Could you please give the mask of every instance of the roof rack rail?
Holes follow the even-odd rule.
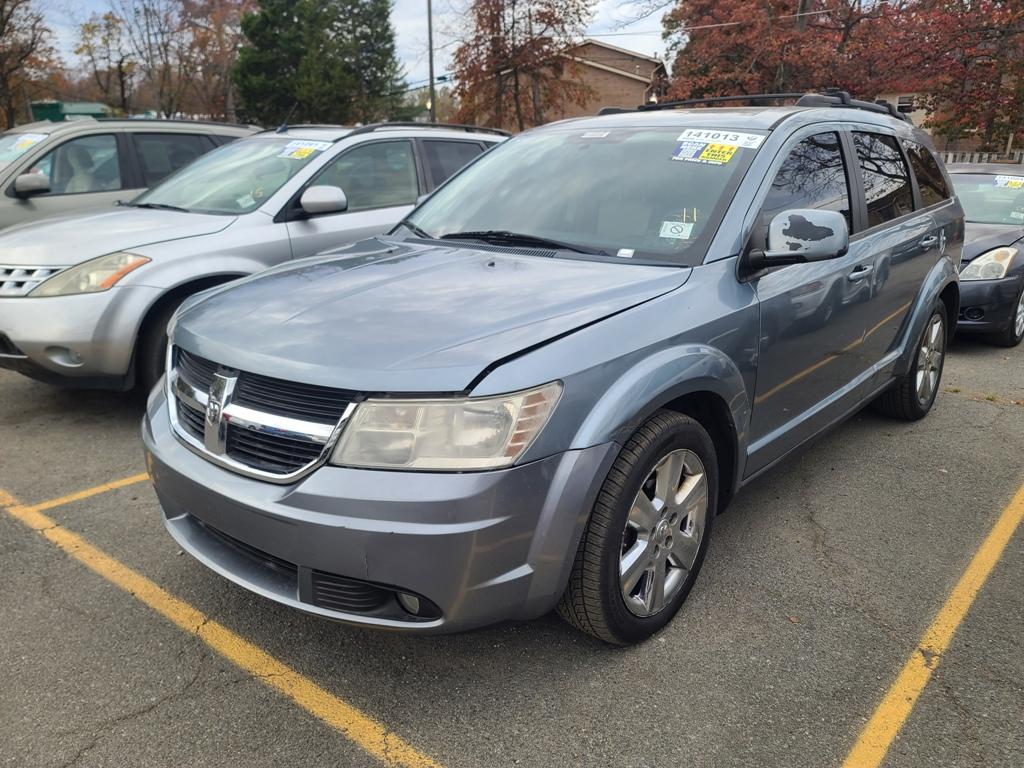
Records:
[[[114,117],[86,118],[101,122],[153,122],[177,124],[198,124],[225,127],[252,128],[259,128],[261,127],[250,123],[231,122],[201,119],[175,118],[161,118],[129,117],[125,116],[123,117]]]
[[[463,124],[408,121],[396,121],[368,124],[354,128],[345,138],[355,135],[372,132],[383,129],[394,128],[441,128],[471,132],[489,133],[507,137],[512,135],[508,132],[500,129]]]
[[[633,110],[611,107],[602,109],[598,114],[613,114],[629,111],[649,111],[664,110],[690,106],[722,104],[739,102],[795,100],[795,106],[806,107],[832,107],[861,109],[878,113],[886,114],[911,123],[909,116],[899,110],[891,103],[883,100],[869,101],[853,99],[849,92],[835,88],[829,88],[820,93],[795,92],[746,94],[677,100],[658,103],[640,105]]]

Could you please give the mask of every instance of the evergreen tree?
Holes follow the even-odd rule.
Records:
[[[292,122],[350,123],[388,118],[400,105],[403,80],[395,51],[394,31],[390,21],[390,0],[260,0],[258,11],[244,18],[242,26],[246,41],[239,54],[235,78],[247,118],[268,125],[280,124],[294,107]]]

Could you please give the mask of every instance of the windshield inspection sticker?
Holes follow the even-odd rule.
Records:
[[[694,224],[674,221],[664,221],[662,224],[659,237],[663,238],[680,239],[689,240]]]
[[[714,165],[723,165],[728,163],[740,147],[736,145],[698,142],[700,141],[679,141],[672,155],[672,159]]]
[[[288,143],[282,150],[279,156],[288,158],[301,160],[306,159],[316,152],[324,151],[330,147],[331,143],[327,142],[295,140]]]
[[[694,141],[706,144],[716,144],[755,149],[760,146],[765,137],[760,135],[732,131],[699,129],[687,129],[680,134],[677,140],[681,142]]]
[[[1000,175],[995,176],[995,185],[998,187],[1003,187],[1013,189],[1020,189],[1024,188],[1024,177],[1020,176]]]

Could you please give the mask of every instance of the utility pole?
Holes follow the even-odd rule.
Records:
[[[428,88],[429,110],[429,118],[430,122],[436,122],[436,103],[435,90],[434,57],[432,31],[432,0],[427,0],[428,47],[429,90]]]

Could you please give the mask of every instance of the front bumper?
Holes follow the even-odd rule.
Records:
[[[972,333],[983,332],[1000,332],[1006,330],[1014,319],[1019,295],[1024,278],[1024,273],[997,280],[969,280],[960,282],[960,313],[956,332]]]
[[[144,314],[160,294],[160,289],[144,286],[119,286],[103,292],[70,296],[37,298],[21,297],[0,299],[0,366],[49,383],[116,388],[128,385],[135,338]]]
[[[162,388],[155,388],[142,427],[149,471],[163,511],[165,525],[181,547],[221,575],[263,596],[307,612],[344,622],[422,633],[458,631],[509,619],[533,618],[553,609],[564,589],[584,526],[601,484],[618,450],[613,443],[567,452],[506,470],[468,473],[424,473],[375,471],[324,466],[289,487],[249,479],[213,465],[181,444],[172,433]],[[402,591],[425,598],[440,611],[424,619],[404,613],[394,600],[368,611],[342,610],[324,604],[309,584],[321,573],[349,584],[369,584],[390,594]]]

